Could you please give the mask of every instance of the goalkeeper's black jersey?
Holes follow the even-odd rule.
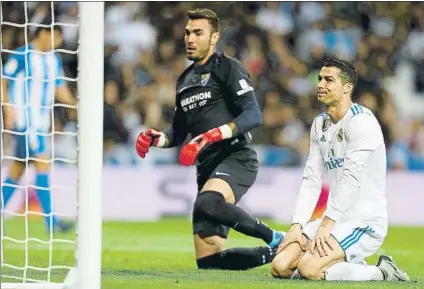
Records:
[[[188,133],[193,138],[213,128],[218,127],[234,120],[242,111],[243,101],[247,101],[250,93],[254,96],[254,90],[247,72],[239,61],[235,59],[220,53],[214,53],[204,65],[198,66],[190,65],[181,75],[177,81],[176,90],[176,112],[172,126],[175,134],[185,137]],[[250,142],[250,134],[245,136],[222,141],[214,144],[207,148],[197,159],[200,165],[206,164],[219,153],[224,154],[245,145]]]

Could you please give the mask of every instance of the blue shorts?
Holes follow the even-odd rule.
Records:
[[[14,157],[22,159],[26,159],[32,157],[37,157],[47,153],[48,137],[35,134],[30,135],[15,135],[15,144]]]

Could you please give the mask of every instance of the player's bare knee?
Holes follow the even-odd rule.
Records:
[[[293,274],[294,270],[290,269],[283,270],[281,269],[277,269],[273,267],[272,266],[271,274],[274,278],[283,279],[290,279]]]
[[[322,280],[324,277],[324,272],[331,266],[336,263],[340,262],[344,260],[344,253],[334,249],[330,254],[322,257],[320,257],[317,251],[312,255],[309,253],[304,256],[299,262],[298,267],[299,272],[302,277],[309,280]],[[335,246],[332,248],[336,248]]]
[[[281,278],[290,278],[295,270],[300,259],[304,254],[299,244],[297,243],[292,243],[286,247],[276,256],[272,262],[272,268],[271,273],[274,277]]]
[[[280,278],[287,279],[291,277],[293,273],[294,270],[291,268],[290,269],[291,265],[290,263],[283,259],[281,259],[276,262],[273,262],[276,260],[274,259],[272,263],[271,271],[271,275],[276,278]]]
[[[317,281],[321,280],[322,273],[321,271],[311,267],[312,268],[304,268],[303,266],[301,270],[299,267],[299,273],[302,277],[302,278],[313,281]]]
[[[318,266],[317,262],[305,261],[301,260],[298,265],[298,270],[300,275],[304,278],[308,280],[320,280],[321,278],[321,266]]]
[[[321,270],[322,266],[320,263],[319,259],[316,258],[310,254],[307,254],[301,258],[298,264],[297,270],[298,269],[300,275],[304,278],[308,280],[319,280],[321,274]]]
[[[210,178],[203,187],[201,191],[201,193],[209,191],[214,191],[220,193],[224,198],[226,202],[234,204],[235,202],[235,198],[234,193],[230,185],[225,181],[221,179],[217,178]]]

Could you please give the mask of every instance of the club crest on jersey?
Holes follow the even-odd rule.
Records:
[[[337,140],[340,142],[344,141],[343,140],[343,129],[339,129],[337,136]]]
[[[323,123],[322,127],[322,131],[325,132],[327,131],[330,125],[330,120],[328,117]]]
[[[201,77],[201,82],[202,86],[205,86],[208,82],[210,78],[210,73],[206,73],[208,74],[202,74]]]

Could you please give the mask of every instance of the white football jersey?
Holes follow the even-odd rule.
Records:
[[[386,151],[381,128],[376,118],[370,110],[357,104],[352,104],[345,116],[336,124],[332,122],[326,113],[319,114],[315,119],[311,128],[309,156],[305,166],[303,178],[292,223],[299,223],[304,226],[310,219],[318,199],[321,189],[322,177],[326,172],[330,186],[330,194],[326,210],[324,215],[337,222],[351,222],[361,224],[370,224],[379,228],[381,233],[385,233],[388,223],[386,198],[385,194],[386,182]]]

